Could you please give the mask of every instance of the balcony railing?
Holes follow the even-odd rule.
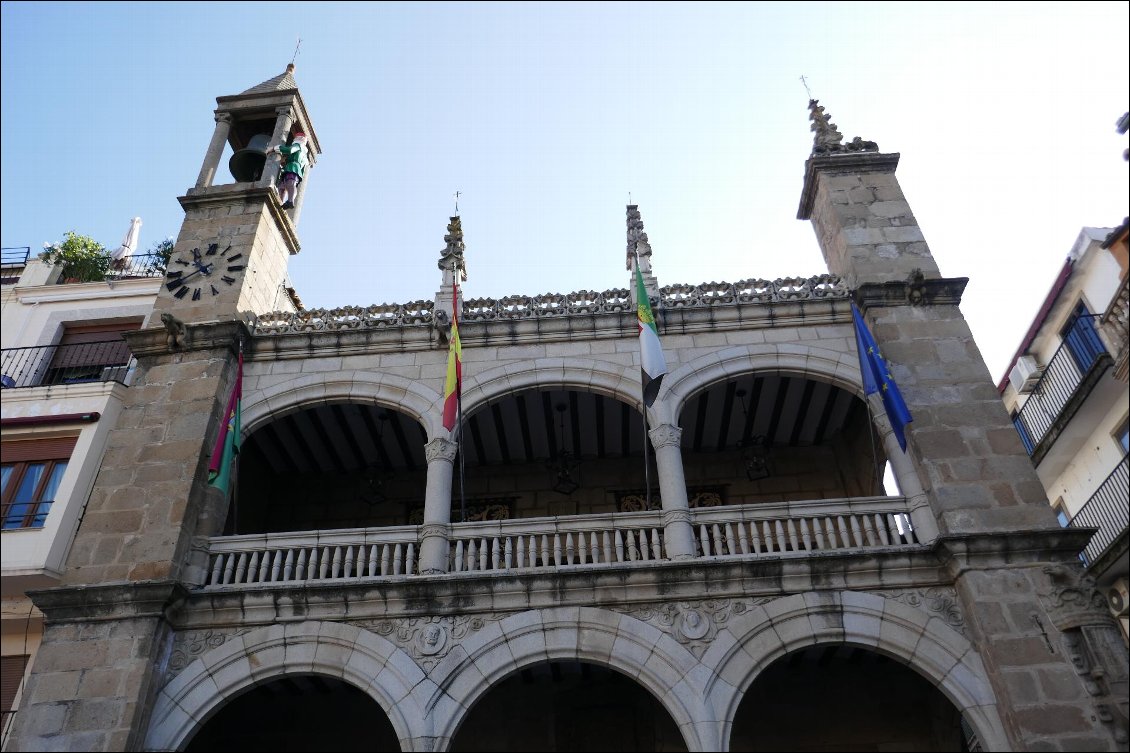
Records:
[[[1087,376],[1107,351],[1098,336],[1093,315],[1079,317],[1049,362],[1042,376],[1015,417],[1013,421],[1029,455],[1034,455],[1042,442],[1052,431],[1064,410]]]
[[[0,284],[8,285],[17,283],[22,272],[30,256],[30,247],[7,247],[0,249]]]
[[[123,339],[96,342],[3,349],[0,353],[0,384],[5,389],[81,383],[115,381],[128,384],[129,375],[136,363]]]
[[[918,545],[904,498],[866,498],[717,507],[690,511],[699,558],[713,559],[806,554],[819,551],[846,551]],[[561,570],[588,565],[642,565],[669,559],[664,547],[661,511],[536,518],[452,524],[448,572],[523,572]],[[208,541],[207,588],[259,584],[357,581],[417,574],[419,526],[394,527],[214,537]]]
[[[1128,463],[1129,456],[1124,456],[1120,462],[1083,507],[1068,524],[1072,527],[1095,527],[1099,529],[1084,550],[1083,555],[1085,563],[1089,566],[1100,558],[1107,549],[1130,524],[1130,510],[1126,501],[1130,498],[1130,467]]]

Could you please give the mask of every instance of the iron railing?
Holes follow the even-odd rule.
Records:
[[[11,265],[17,266],[26,264],[30,256],[30,247],[5,247],[0,250],[0,265],[6,266]]]
[[[167,258],[162,254],[135,254],[125,258],[119,263],[112,263],[107,278],[112,280],[123,279],[160,277],[164,276],[167,266]]]
[[[1130,455],[1124,455],[1120,462],[1083,507],[1070,521],[1069,527],[1094,527],[1099,529],[1084,550],[1083,555],[1085,564],[1089,565],[1095,562],[1130,524],[1130,511],[1127,501],[1130,496]]]
[[[1044,372],[1013,421],[1029,455],[1035,454],[1036,449],[1053,428],[1060,415],[1100,356],[1108,352],[1099,337],[1095,324],[1095,315],[1079,316],[1071,328],[1064,336],[1063,341],[1050,360]]]
[[[128,384],[129,375],[136,363],[123,339],[96,342],[3,349],[0,353],[0,384],[5,389],[81,383],[115,381]]]

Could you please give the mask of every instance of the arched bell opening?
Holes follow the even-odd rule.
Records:
[[[567,389],[537,389],[514,392],[465,414],[461,447],[465,457],[461,473],[457,457],[453,482],[453,521],[460,521],[461,502],[465,502],[468,520],[480,520],[606,513],[643,509],[639,502],[645,487],[643,417],[636,407],[603,394]],[[652,487],[657,483],[654,456],[650,457]],[[461,500],[460,475],[465,488]]]
[[[736,376],[709,386],[688,398],[679,417],[683,463],[691,507],[769,502],[884,496],[883,471],[887,459],[865,403],[857,396],[828,382],[786,373],[758,372]]]
[[[618,671],[591,663],[575,661],[555,661],[528,666],[500,681],[472,706],[452,740],[449,750],[458,752],[471,751],[687,751],[687,746],[672,717],[645,688]]]
[[[379,704],[361,690],[341,680],[316,674],[296,674],[270,680],[230,699],[203,723],[184,748],[188,753],[261,751],[265,752],[318,751],[400,751],[401,747],[391,722]]]
[[[794,651],[774,661],[759,674],[742,699],[733,722],[729,751],[754,751],[962,751],[979,749],[971,728],[963,724],[960,711],[936,686],[906,665],[869,649],[842,644],[822,644]]]
[[[426,484],[425,431],[422,425],[403,413],[373,404],[338,402],[307,407],[272,419],[244,439],[240,450],[236,488],[229,506],[225,535],[419,524],[423,519],[423,503]]]

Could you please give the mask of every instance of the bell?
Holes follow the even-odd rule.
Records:
[[[252,136],[245,147],[235,152],[229,160],[229,170],[237,182],[252,182],[260,179],[266,160],[266,150],[271,137],[263,132]]]

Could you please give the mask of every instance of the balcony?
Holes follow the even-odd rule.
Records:
[[[125,342],[121,338],[107,341],[3,349],[0,353],[0,384],[5,389],[114,381],[126,384],[136,363]]]
[[[807,556],[811,554],[914,547],[920,544],[911,526],[905,499],[893,497],[864,498],[724,506],[691,510],[691,524],[697,540],[696,558],[706,560]],[[661,511],[549,517],[452,524],[449,540],[448,574],[491,571],[502,575],[598,567],[638,568],[669,559],[664,549]],[[237,587],[330,582],[339,584],[418,575],[418,545],[420,526],[395,526],[378,528],[349,529],[212,537],[205,543],[208,560],[204,589],[221,590]]]
[[[1069,527],[1093,527],[1099,529],[1083,552],[1083,558],[1088,567],[1099,561],[1116,540],[1126,532],[1130,521],[1130,510],[1127,505],[1127,501],[1130,496],[1130,473],[1128,469],[1129,456],[1124,456],[1120,462],[1083,507],[1070,521]]]
[[[1038,466],[1057,437],[1074,415],[1111,361],[1110,355],[1100,339],[1095,324],[1095,315],[1080,316],[1072,328],[1065,335],[1062,343],[1050,360],[1042,376],[1013,420],[1015,426],[1028,453]]]
[[[7,285],[18,283],[30,256],[30,247],[5,247],[0,250],[0,284]]]

